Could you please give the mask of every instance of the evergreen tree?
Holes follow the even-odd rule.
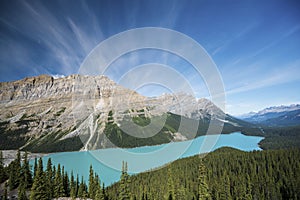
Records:
[[[55,186],[55,178],[57,170],[56,171],[56,167],[57,166],[53,165],[52,172],[52,177],[53,189]]]
[[[4,162],[3,153],[4,152],[0,151],[0,167],[4,167]]]
[[[106,199],[105,185],[103,181],[102,187],[102,191],[104,199]]]
[[[32,181],[32,176],[29,163],[28,158],[28,154],[29,153],[25,152],[24,157],[23,165],[22,165],[20,173],[20,182],[23,182],[21,183],[25,185],[21,186],[26,188],[24,189],[30,189],[32,187],[33,179]]]
[[[79,186],[78,193],[78,197],[83,198],[87,197],[88,195],[87,191],[87,187],[85,183],[84,184],[83,175],[81,181],[81,182]]]
[[[98,191],[99,187],[101,190],[101,185],[99,177],[96,173],[94,179],[94,188],[95,192],[94,190],[96,196],[97,189]]]
[[[76,196],[76,183],[74,179],[73,171],[71,172],[70,187],[70,198],[71,196],[73,200]]]
[[[64,166],[62,166],[61,169],[61,180],[63,189],[63,193],[62,196],[66,196],[65,193],[66,193],[65,188],[64,181],[65,183],[64,177],[65,179],[64,174]]]
[[[94,172],[92,166],[93,165],[90,165],[89,176],[89,185],[88,189],[89,197],[93,199],[95,198],[95,196],[97,189],[96,184],[97,184],[94,179]]]
[[[176,199],[180,199],[184,200],[188,198],[187,197],[185,189],[183,185],[181,185],[178,190],[176,197]]]
[[[8,185],[6,181],[5,184],[4,191],[3,200],[7,200],[8,198]]]
[[[64,190],[63,183],[63,179],[61,173],[61,168],[59,163],[58,165],[55,176],[54,185],[54,195],[52,195],[56,198],[59,197],[63,197],[65,193]]]
[[[83,197],[84,189],[83,180],[83,176],[79,185],[78,194],[77,196],[81,198]]]
[[[78,195],[79,186],[80,184],[78,174],[77,173],[75,185],[75,191],[77,197]]]
[[[46,184],[45,175],[43,171],[43,165],[41,157],[38,162],[38,164],[36,174],[34,178],[34,181],[31,190],[30,196],[30,200],[47,200],[49,199],[47,191],[47,186]]]
[[[130,189],[131,195],[139,200],[152,199],[168,199],[168,195],[173,193],[172,191],[174,186],[175,195],[170,197],[174,199],[186,198],[184,199],[199,199],[200,190],[207,187],[200,187],[200,181],[206,183],[208,189],[203,193],[207,193],[215,200],[229,200],[233,199],[237,200],[256,199],[300,199],[300,176],[296,176],[300,173],[300,150],[298,149],[261,151],[245,152],[230,148],[221,148],[209,154],[202,160],[197,156],[182,159],[170,164],[166,167],[136,175],[130,177],[131,182]],[[106,188],[106,196],[113,200],[120,198],[120,190],[122,182],[120,181]],[[204,173],[200,173],[200,167],[205,159],[205,164]]]
[[[18,187],[20,179],[21,173],[20,174],[21,168],[21,157],[19,149],[17,153],[17,158],[13,161],[10,163],[9,168],[9,186],[10,190],[12,190]]]
[[[246,176],[246,195],[245,199],[248,200],[254,199],[252,197],[252,187],[250,178],[248,174]]]
[[[6,171],[4,167],[4,160],[2,151],[0,151],[0,183],[4,182],[7,178],[6,173]]]
[[[21,169],[21,153],[19,149],[17,152],[17,155],[16,164],[19,170]]]
[[[128,168],[127,167],[127,162],[124,162],[123,160],[122,165],[122,172],[120,182],[120,183],[119,200],[128,200],[130,199],[129,188],[129,182],[130,184],[129,175],[127,173]]]
[[[198,188],[199,195],[198,193],[199,197],[198,196],[199,200],[207,200],[211,199],[209,192],[208,183],[207,185],[206,169],[205,164],[204,166],[202,159],[199,166],[199,176],[198,181],[199,179],[199,190]]]
[[[8,168],[9,170],[9,177],[8,181],[9,189],[12,190],[16,188],[17,186],[17,178],[15,166],[15,162],[13,162],[15,161],[11,162]]]
[[[35,158],[34,165],[34,173],[33,174],[35,178],[37,170],[38,167],[37,158]]]
[[[49,198],[52,199],[54,194],[54,187],[53,189],[54,183],[54,176],[53,171],[51,158],[49,158],[47,162],[46,174],[47,190]]]
[[[28,200],[27,196],[26,195],[26,184],[22,181],[24,180],[21,180],[18,188],[18,200]]]
[[[70,196],[70,187],[69,178],[67,172],[65,172],[63,180],[63,185],[65,196]]]
[[[95,200],[104,200],[105,199],[103,191],[101,187],[98,187],[97,192],[96,190]]]
[[[232,198],[230,191],[230,182],[229,178],[227,174],[224,174],[221,180],[223,180],[224,184],[222,186],[220,193],[220,199],[223,200],[231,200]]]
[[[20,175],[19,179],[18,194],[18,198],[21,199],[26,200],[28,199],[26,195],[26,189],[30,189],[32,186],[33,181],[32,178],[32,174],[31,174],[29,162],[27,157],[28,157],[27,151],[26,153],[25,151],[23,163],[21,167]]]
[[[167,199],[169,200],[173,200],[173,196],[175,199],[174,195],[175,191],[174,193],[174,184],[173,177],[171,169],[171,167],[169,167],[167,173],[168,171],[168,192]]]

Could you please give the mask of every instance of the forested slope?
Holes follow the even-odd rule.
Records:
[[[223,148],[209,154],[202,159],[198,156],[196,156],[176,161],[165,167],[157,170],[136,175],[130,178],[130,195],[137,199],[198,199],[201,192],[199,185],[203,180],[200,174],[199,166],[203,163],[206,169],[206,183],[208,187],[208,193],[211,199],[300,199],[300,149],[284,150],[272,150],[248,152],[243,152],[235,149],[227,148]],[[108,188],[107,193],[111,199],[118,199],[120,183],[117,183]]]
[[[293,147],[300,147],[300,126],[298,125],[299,126],[281,127],[265,127],[263,128],[264,132],[263,136],[265,137],[259,144],[261,148],[266,149],[285,149]]]
[[[38,200],[47,200],[53,197],[59,197],[66,196],[86,198],[88,197],[95,200],[116,200],[121,199],[156,200],[172,200],[213,199],[218,200],[243,199],[247,200],[254,199],[262,200],[267,199],[300,199],[300,149],[272,150],[245,152],[226,147],[217,150],[201,158],[199,155],[183,159],[178,160],[170,164],[159,169],[131,176],[127,174],[127,163],[123,164],[123,169],[121,174],[120,181],[108,187],[101,186],[100,178],[106,174],[95,175],[91,166],[90,168],[89,183],[87,184],[77,176],[65,172],[63,166],[52,166],[51,160],[48,160],[47,167],[43,169],[42,160],[36,161],[34,167],[33,173],[30,172],[29,163],[25,157],[22,163],[19,152],[16,160],[12,162],[9,166],[4,168],[2,162],[0,162],[0,182],[7,180],[6,187],[0,194],[5,199],[9,190],[13,190],[17,188],[19,197],[23,199]],[[26,195],[26,191],[31,193]],[[130,169],[130,162],[128,166]]]

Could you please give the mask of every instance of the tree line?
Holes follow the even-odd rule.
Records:
[[[90,166],[88,186],[82,176],[80,182],[77,174],[76,179],[71,171],[70,177],[66,171],[65,171],[63,166],[61,167],[59,163],[57,167],[53,165],[51,160],[49,157],[46,168],[44,170],[42,158],[35,159],[33,170],[32,171],[27,158],[27,154],[26,151],[22,160],[21,158],[20,151],[17,152],[17,158],[4,168],[2,151],[0,154],[0,181],[1,183],[5,182],[4,194],[2,194],[2,199],[7,200],[8,198],[8,191],[16,189],[18,190],[18,200],[47,200],[59,197],[70,197],[74,198],[78,197],[83,198],[89,198],[97,200],[104,200],[108,198],[105,192],[105,188],[104,184],[101,185],[100,179],[91,166]]]
[[[225,147],[208,154],[204,158],[199,155],[178,160],[162,168],[148,172],[130,176],[130,184],[129,191],[132,199],[145,200],[163,199],[190,200],[194,199],[229,200],[237,200],[242,199],[247,200],[254,199],[261,200],[268,199],[272,200],[277,199],[300,199],[300,149],[268,150],[261,151],[245,152],[231,148]],[[118,189],[121,183],[119,182],[112,185],[107,188],[107,193],[110,199],[118,199]]]
[[[247,152],[241,151],[227,147],[219,149],[205,156],[199,155],[178,160],[162,168],[139,174],[130,176],[127,174],[128,168],[126,161],[122,163],[122,172],[120,177],[120,181],[110,186],[106,187],[101,182],[99,177],[90,165],[88,184],[85,183],[83,177],[79,180],[78,174],[76,177],[71,172],[70,176],[61,165],[53,166],[49,158],[45,169],[43,169],[43,162],[41,158],[39,160],[35,159],[33,170],[31,171],[26,152],[22,160],[19,151],[16,159],[5,168],[3,162],[2,154],[0,154],[0,181],[6,183],[6,191],[3,195],[3,199],[6,199],[8,190],[18,189],[18,195],[19,199],[41,200],[52,199],[58,197],[73,197],[90,198],[96,200],[164,200],[222,200],[257,199],[261,200],[268,199],[300,199],[300,149],[271,150]]]

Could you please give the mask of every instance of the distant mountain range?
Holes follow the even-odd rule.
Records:
[[[267,108],[264,109],[258,112],[251,112],[247,114],[238,117],[241,119],[247,121],[251,123],[259,124],[267,126],[289,126],[300,125],[300,104],[293,104],[289,106],[283,106],[285,105],[279,106],[275,106]]]
[[[224,124],[223,133],[229,133],[235,131],[241,131],[245,133],[259,134],[260,130],[251,124],[227,115],[210,101],[206,99],[195,99],[192,95],[182,94],[168,94],[153,98],[148,98],[117,84],[105,76],[94,76],[72,75],[60,78],[56,78],[46,75],[36,76],[17,81],[0,83],[0,149],[20,149],[36,152],[51,152],[64,151],[87,150],[112,147],[132,147],[165,143],[190,139],[196,136],[191,134],[194,130],[197,136],[205,134],[211,121],[217,127]],[[138,127],[146,126],[151,122],[154,128],[161,126],[157,134],[149,137],[150,133]],[[134,134],[145,137],[134,137],[125,133],[128,128]],[[185,126],[178,126],[184,121]],[[198,126],[196,130],[191,129]],[[138,125],[133,129],[134,124]]]

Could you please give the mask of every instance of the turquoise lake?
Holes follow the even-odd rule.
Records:
[[[216,135],[211,135],[201,136],[192,140],[181,142],[176,142],[153,146],[147,146],[128,149],[113,148],[109,149],[103,149],[91,151],[70,152],[56,153],[47,155],[43,157],[43,162],[45,166],[49,157],[52,159],[52,162],[55,166],[59,163],[64,166],[69,175],[73,170],[74,175],[78,174],[80,180],[82,175],[86,181],[88,179],[89,167],[91,164],[95,172],[100,176],[101,182],[104,182],[106,186],[118,181],[121,173],[122,161],[126,161],[128,164],[128,170],[129,174],[134,174],[162,166],[177,159],[191,156],[212,151],[218,148],[226,146],[235,148],[246,151],[261,150],[258,145],[258,144],[264,137],[248,136],[244,135],[238,132],[235,133]],[[34,164],[32,160],[30,164]]]

